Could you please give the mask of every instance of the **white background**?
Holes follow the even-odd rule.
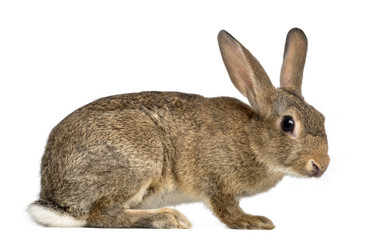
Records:
[[[14,1],[0,2],[0,89],[1,191],[0,238],[35,237],[41,239],[77,239],[81,238],[104,239],[195,239],[203,237],[227,238],[288,239],[328,239],[354,237],[365,239],[382,239],[380,231],[382,210],[381,183],[382,159],[381,154],[381,112],[382,22],[381,5],[376,1],[205,1],[82,1]],[[275,188],[264,194],[243,200],[241,205],[247,212],[269,217],[277,227],[272,231],[240,231],[228,229],[201,204],[177,206],[194,224],[191,230],[78,229],[43,228],[31,221],[25,212],[26,205],[37,199],[39,191],[39,165],[49,131],[64,117],[77,108],[95,99],[113,94],[151,90],[181,91],[211,96],[231,96],[245,100],[230,82],[219,52],[216,37],[219,30],[226,29],[239,40],[258,58],[277,87],[286,33],[292,27],[302,27],[310,41],[303,85],[305,99],[326,115],[331,162],[328,170],[321,179],[300,179],[287,177]]]

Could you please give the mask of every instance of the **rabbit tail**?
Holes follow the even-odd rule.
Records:
[[[83,227],[86,225],[87,221],[83,219],[79,219],[73,216],[67,212],[65,208],[59,206],[53,202],[44,200],[37,200],[28,206],[27,211],[35,222],[42,225],[50,227]]]

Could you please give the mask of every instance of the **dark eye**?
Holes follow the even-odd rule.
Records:
[[[282,131],[288,133],[292,133],[294,129],[295,125],[295,123],[292,117],[290,116],[284,116],[281,122],[281,127]]]

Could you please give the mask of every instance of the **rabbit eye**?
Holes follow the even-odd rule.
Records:
[[[288,133],[292,133],[294,129],[295,125],[295,123],[292,117],[290,116],[284,116],[281,122],[281,127],[282,131]]]

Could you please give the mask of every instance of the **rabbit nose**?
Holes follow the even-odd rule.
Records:
[[[314,177],[318,177],[322,176],[325,171],[327,167],[326,165],[322,166],[314,160],[312,159],[311,159],[308,161],[307,168],[310,173],[309,176]]]
[[[313,176],[316,177],[319,175],[320,175],[321,169],[322,168],[318,167],[314,160],[310,160],[312,161],[310,162],[312,166],[312,170],[311,171]]]

